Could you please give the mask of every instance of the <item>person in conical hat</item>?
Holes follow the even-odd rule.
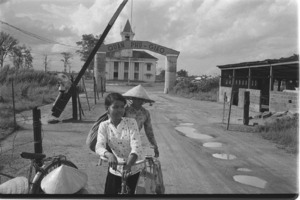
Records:
[[[155,157],[159,157],[159,152],[157,143],[154,134],[151,121],[150,113],[147,109],[143,107],[143,104],[148,103],[152,105],[155,101],[151,99],[144,88],[140,85],[138,85],[129,90],[125,93],[123,95],[129,102],[128,106],[125,109],[125,117],[133,118],[136,119],[139,129],[141,134],[145,134],[150,144],[154,150],[154,155]],[[146,147],[150,145],[144,143],[142,146]],[[142,130],[144,126],[144,133]]]

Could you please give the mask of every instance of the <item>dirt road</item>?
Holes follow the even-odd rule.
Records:
[[[287,153],[283,150],[277,148],[274,143],[260,138],[258,134],[246,132],[227,131],[225,126],[221,124],[222,120],[222,103],[198,101],[171,96],[163,93],[163,85],[157,87],[145,87],[152,99],[156,101],[152,106],[146,106],[150,111],[153,125],[160,152],[160,157],[166,190],[166,194],[251,194],[298,193],[297,176],[297,156]],[[92,194],[102,194],[107,170],[106,166],[96,166],[99,157],[88,150],[85,144],[86,136],[94,120],[104,111],[102,95],[95,106],[92,97],[88,100],[92,109],[89,111],[84,94],[80,96],[85,112],[82,121],[74,122],[66,122],[55,124],[47,124],[50,115],[51,105],[41,107],[43,130],[43,144],[44,152],[48,155],[64,154],[82,170],[88,174],[88,179],[87,191]],[[11,136],[1,143],[1,159],[0,170],[21,175],[25,173],[29,163],[19,159],[19,151],[33,151],[31,112],[22,114],[24,121],[20,122],[24,128]],[[132,87],[124,86],[107,85],[107,91],[125,92]],[[71,105],[67,106],[60,119],[72,118]],[[233,122],[242,123],[236,118],[242,118],[236,113],[243,113],[238,108],[234,107]],[[12,144],[14,153],[11,153]]]

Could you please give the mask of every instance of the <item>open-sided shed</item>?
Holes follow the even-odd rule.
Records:
[[[262,111],[267,110],[276,112],[279,111],[298,111],[298,99],[299,77],[299,55],[294,55],[290,57],[277,59],[269,59],[262,61],[246,62],[234,64],[220,65],[216,66],[221,70],[221,76],[219,96],[219,101],[223,103],[225,92],[229,102],[231,95],[231,91],[233,91],[233,104],[242,107],[244,99],[244,91],[250,91],[250,108],[255,111]]]

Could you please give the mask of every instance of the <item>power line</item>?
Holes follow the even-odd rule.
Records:
[[[1,23],[8,26],[13,28],[21,32],[22,33],[30,36],[45,42],[55,44],[61,45],[73,48],[79,49],[79,47],[69,45],[65,44],[52,40],[49,39],[38,35],[24,30],[14,26],[8,23],[4,22],[0,20]]]

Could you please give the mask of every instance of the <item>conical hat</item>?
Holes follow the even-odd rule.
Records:
[[[126,98],[127,96],[128,98],[132,97],[139,98],[151,103],[155,101],[153,100],[151,100],[146,91],[141,85],[137,85],[139,86],[133,87],[133,88],[129,90],[125,93],[122,95]]]
[[[8,181],[3,183],[4,184],[0,184],[0,194],[24,194],[28,193],[29,186],[28,185],[28,179],[25,177],[20,176],[9,180]]]
[[[64,165],[61,165],[61,166],[55,169],[48,174],[44,177],[41,183],[41,187],[43,191],[47,194],[73,194],[77,192],[85,186],[87,182],[87,175],[79,170],[75,168]]]

